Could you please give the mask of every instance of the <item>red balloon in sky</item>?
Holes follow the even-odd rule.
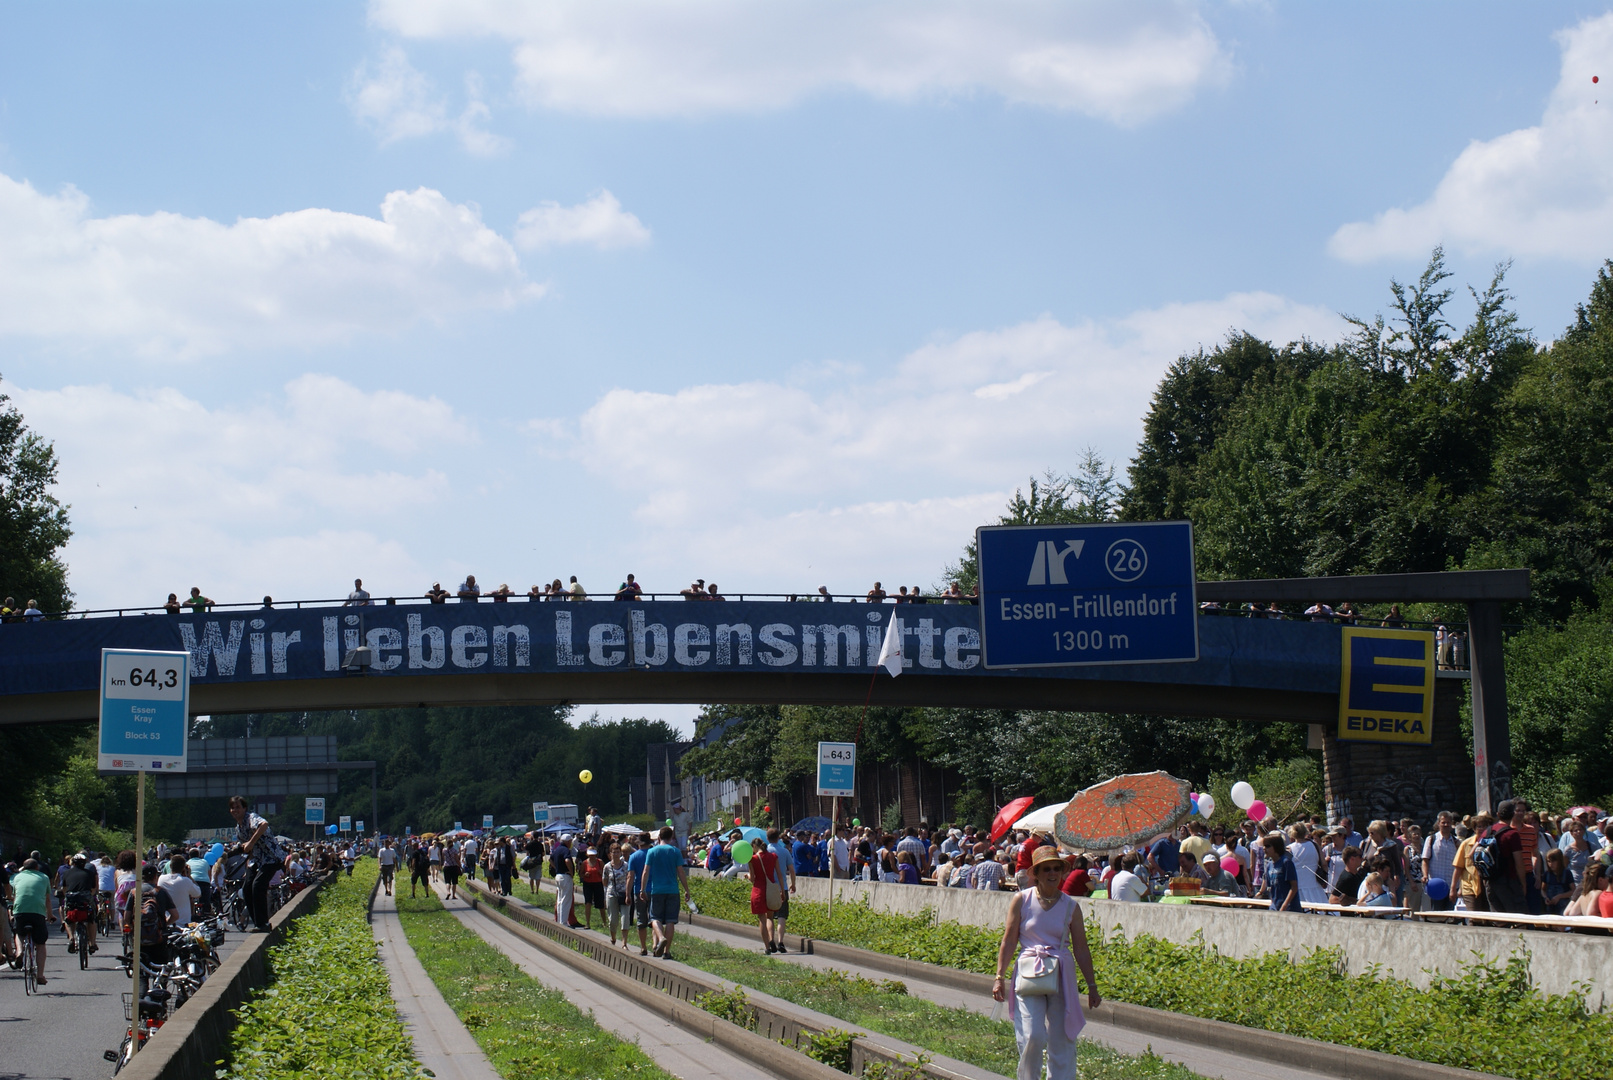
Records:
[[[1593,84],[1599,83],[1599,76],[1593,76],[1592,80]]]

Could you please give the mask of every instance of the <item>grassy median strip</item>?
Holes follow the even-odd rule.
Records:
[[[285,942],[269,950],[270,984],[240,1007],[227,1058],[216,1075],[223,1080],[278,1080],[289,1077],[341,1076],[344,1080],[403,1080],[424,1075],[413,1055],[412,1044],[396,1014],[387,977],[366,917],[368,897],[378,870],[373,860],[361,860],[351,877],[340,877],[322,889],[316,910],[292,923]]]
[[[1104,997],[1187,1015],[1529,1080],[1572,1080],[1606,1073],[1607,1046],[1613,1045],[1613,1010],[1592,1011],[1583,997],[1544,995],[1529,982],[1527,953],[1521,949],[1503,965],[1478,961],[1456,977],[1439,978],[1426,990],[1397,979],[1345,973],[1342,950],[1316,950],[1296,964],[1283,952],[1239,960],[1224,956],[1198,942],[1179,944],[1143,935],[1127,942],[1118,932],[1106,940],[1096,937],[1089,925],[1095,967]],[[935,921],[932,911],[910,916],[875,912],[864,903],[838,903],[831,922],[824,904],[792,900],[789,930],[813,938],[981,973],[992,972],[1001,931]],[[696,880],[691,882],[699,909],[715,917],[750,924],[748,882]],[[1249,918],[1277,918],[1255,912]]]
[[[547,989],[461,923],[430,893],[420,898],[395,897],[400,920],[411,946],[435,985],[505,1080],[555,1080],[562,1077],[583,1080],[673,1080],[637,1047],[601,1029],[592,1018],[572,1005],[562,993]]]
[[[820,970],[685,935],[679,937],[677,957],[680,961],[730,981],[1009,1077],[1015,1075],[1018,1056],[1011,1024],[966,1009],[950,1008],[910,995],[902,982],[890,979],[872,979],[831,970]],[[1198,1074],[1149,1053],[1136,1058],[1085,1040],[1079,1051],[1080,1075],[1088,1080],[1193,1080]]]

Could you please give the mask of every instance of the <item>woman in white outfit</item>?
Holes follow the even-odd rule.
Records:
[[[1087,1006],[1095,1010],[1101,1003],[1079,903],[1060,889],[1068,868],[1064,858],[1051,844],[1036,848],[1030,868],[1034,886],[1020,891],[1011,902],[998,957],[992,998],[1009,1003],[1020,1056],[1016,1080],[1041,1080],[1045,1055],[1048,1080],[1076,1080],[1076,1037],[1086,1022],[1073,970],[1078,964],[1087,987]]]
[[[1325,872],[1320,871],[1320,851],[1314,837],[1303,823],[1295,823],[1290,829],[1288,851],[1293,860],[1299,879],[1300,900],[1304,903],[1328,903],[1328,894]]]

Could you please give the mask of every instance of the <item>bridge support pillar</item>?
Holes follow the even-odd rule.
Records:
[[[1512,797],[1510,761],[1510,740],[1504,666],[1504,649],[1501,625],[1501,604],[1487,601],[1468,604],[1472,679],[1471,684],[1471,707],[1473,723],[1474,774],[1478,809],[1492,813],[1495,805]]]
[[[1324,725],[1323,750],[1328,822],[1335,823],[1344,816],[1352,817],[1357,831],[1364,833],[1369,820],[1410,817],[1427,827],[1441,809],[1467,814],[1476,810],[1472,763],[1461,731],[1460,708],[1466,687],[1462,679],[1440,678],[1436,680],[1432,743],[1428,746],[1337,740],[1335,727]]]

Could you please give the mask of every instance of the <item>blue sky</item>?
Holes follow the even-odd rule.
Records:
[[[77,533],[67,553],[80,607],[151,603],[195,583],[219,600],[340,594],[358,574],[377,592],[411,594],[470,573],[517,588],[576,573],[587,587],[609,590],[631,569],[652,588],[676,590],[697,575],[733,591],[865,590],[873,579],[927,586],[1028,474],[1070,467],[1084,445],[1125,462],[1153,385],[1171,359],[1236,327],[1279,339],[1338,337],[1340,312],[1370,314],[1444,242],[1459,280],[1480,285],[1504,258],[1525,324],[1554,336],[1613,247],[1613,132],[1591,79],[1613,46],[1605,5],[871,3],[634,0],[623,2],[0,8],[0,377],[35,429],[55,441]]]

